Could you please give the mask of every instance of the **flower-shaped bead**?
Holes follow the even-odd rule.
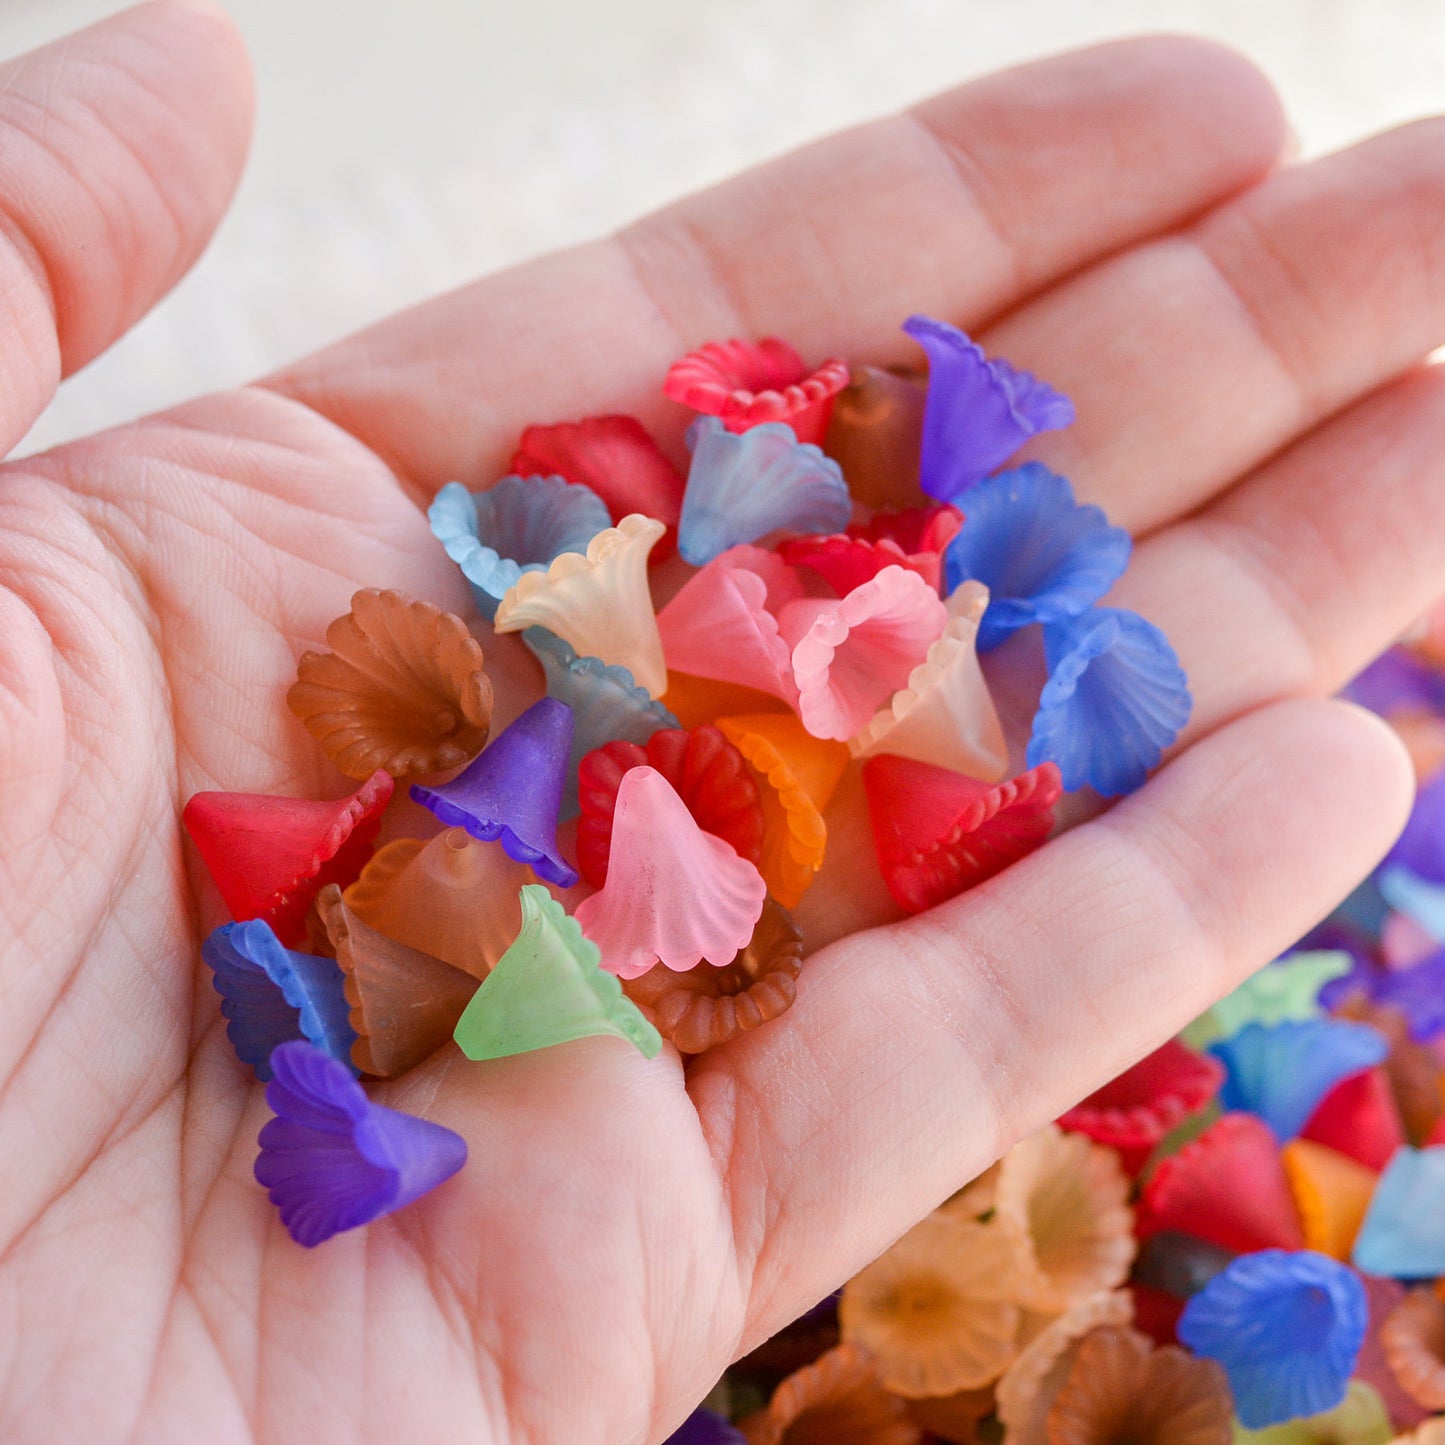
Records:
[[[998,1377],[1016,1354],[1022,1249],[1018,1234],[1003,1224],[973,1222],[954,1212],[935,1210],[845,1285],[839,1311],[843,1338],[864,1348],[875,1359],[881,1379],[890,1390],[907,1398],[928,1398],[986,1385]]]
[[[994,783],[1003,778],[1007,765],[1007,748],[1000,719],[978,661],[975,645],[979,621],[987,605],[987,590],[977,583],[965,583],[949,600],[950,621],[900,688],[848,744],[853,756],[864,758],[886,753],[936,765]]]
[[[584,418],[577,422],[530,426],[523,431],[518,447],[509,464],[510,473],[556,475],[591,489],[605,504],[614,524],[626,515],[637,513],[663,521],[673,533],[679,516],[684,480],[638,420],[625,414]],[[649,561],[655,564],[674,554],[674,540],[668,536],[654,548]]]
[[[980,582],[989,589],[989,606],[980,625],[979,650],[989,651],[1018,629],[1035,622],[1048,623],[1076,616],[1101,598],[1124,571],[1133,545],[1127,532],[1110,525],[1100,508],[1076,504],[1070,482],[1036,462],[983,480],[968,493],[967,520],[947,548],[944,579],[950,592],[966,579]]]
[[[637,684],[656,699],[667,689],[666,668],[647,576],[648,555],[666,530],[661,522],[633,513],[614,526],[597,533],[582,552],[565,552],[545,570],[523,574],[507,592],[496,609],[495,628],[500,633],[540,626],[566,640],[580,656],[590,656],[627,669]]]
[[[665,656],[673,671],[748,688],[779,698],[791,707],[797,699],[789,646],[778,631],[777,611],[804,594],[796,573],[778,555],[750,545],[739,545],[719,555],[693,575],[664,608],[657,620]]]
[[[1445,1145],[1416,1150],[1408,1147],[1399,1149],[1380,1178],[1355,1243],[1353,1257],[1356,1266],[1367,1273],[1409,1279],[1445,1276],[1445,1221],[1439,1203],[1445,1196]]]
[[[915,573],[890,565],[840,599],[801,598],[782,607],[778,620],[781,634],[792,644],[793,675],[798,689],[798,712],[808,730],[818,737],[847,740],[865,729],[877,711],[895,692],[907,685],[912,674],[949,623],[949,613],[934,591]]]
[[[598,1035],[624,1038],[650,1059],[661,1049],[661,1036],[624,994],[616,977],[601,968],[599,950],[540,884],[528,884],[521,889],[522,929],[474,996],[456,1026],[455,1039],[462,1051],[473,1060],[504,1058]]]
[[[234,919],[261,918],[270,924],[283,944],[293,944],[305,937],[305,917],[313,898],[327,883],[350,884],[370,856],[394,783],[388,774],[379,770],[348,798],[326,802],[245,793],[205,792],[192,795],[183,812],[183,823]]]
[[[812,372],[795,350],[780,338],[767,337],[754,344],[739,340],[709,343],[671,365],[662,389],[668,397],[699,412],[719,418],[729,432],[740,433],[766,423],[787,423],[803,442],[820,443],[827,429],[834,396],[849,382],[847,363],[834,357]]]
[[[578,813],[578,766],[586,754],[616,740],[643,745],[659,730],[677,728],[677,719],[658,701],[637,685],[626,668],[592,657],[580,657],[567,641],[539,627],[526,629],[522,637],[543,668],[548,696],[568,706],[574,717],[573,743],[565,770],[559,816],[564,822]]]
[[[868,759],[863,765],[863,780],[878,859],[887,888],[896,903],[911,914],[930,908],[991,877],[1042,845],[1051,830],[1055,806],[1062,792],[1057,769],[1049,763],[1003,783],[991,784],[935,765],[885,753]]]
[[[1187,721],[1192,705],[1185,675],[1164,634],[1137,614],[1119,609],[1093,608],[1079,616],[1044,628],[1045,653],[1050,675],[1040,697],[1026,756],[1030,767],[1049,760],[1058,764],[1065,788],[1071,791],[1088,784],[1106,797],[1126,793],[1140,786]]]
[[[1147,1180],[1139,1202],[1137,1232],[1141,1241],[1166,1230],[1185,1233],[1235,1253],[1273,1248],[1299,1248],[1303,1242],[1301,1225],[1280,1156],[1279,1144],[1266,1124],[1253,1114],[1226,1113],[1178,1153],[1163,1159]]]
[[[461,765],[482,749],[488,737],[493,703],[493,687],[483,668],[483,652],[460,618],[397,592],[367,589],[353,595],[351,611],[327,627],[328,653],[304,652],[298,664],[298,680],[287,692],[287,703],[342,771],[362,780],[381,768],[393,776],[441,771]]]
[[[1196,1053],[1177,1040],[1170,1040],[1062,1115],[1058,1123],[1066,1130],[1084,1133],[1096,1142],[1116,1149],[1127,1172],[1136,1175],[1156,1145],[1180,1122],[1203,1109],[1216,1095],[1225,1071],[1216,1060]]]
[[[285,1041],[306,1040],[338,1060],[348,1060],[356,1036],[349,1023],[342,972],[333,959],[286,949],[266,922],[259,919],[219,926],[202,944],[202,957],[212,971],[214,987],[221,997],[221,1011],[227,1022],[227,1035],[237,1055],[262,1081],[268,1079],[271,1052]]]
[[[672,969],[687,970],[704,961],[725,967],[749,941],[766,897],[766,887],[757,869],[720,838],[703,831],[675,790],[656,769],[639,765],[624,774],[617,791],[606,884],[578,906],[575,917],[588,937],[600,947],[604,967],[623,978],[635,978],[660,961]]]
[[[456,1173],[466,1161],[466,1141],[441,1125],[371,1103],[345,1067],[307,1043],[284,1043],[273,1052],[267,1101],[276,1116],[262,1127],[254,1173],[280,1212],[280,1219],[297,1243],[310,1248],[340,1232],[366,1224],[414,1201]]]
[[[1342,1263],[1308,1251],[1267,1250],[1238,1257],[1188,1302],[1178,1324],[1179,1338],[1197,1354],[1220,1361],[1228,1374],[1239,1419],[1246,1427],[1259,1428],[1333,1408],[1343,1399],[1365,1335],[1368,1313],[1365,1291],[1358,1277]]]
[[[1138,1247],[1132,1233],[1133,1215],[1127,1204],[1130,1185],[1113,1152],[1051,1125],[1016,1143],[1002,1159],[995,1199],[996,1218],[1009,1224],[1028,1243],[1017,1298],[1036,1311],[1056,1313],[1087,1297],[1122,1284]]]
[[[588,488],[556,476],[512,476],[505,477],[486,492],[470,493],[459,481],[445,484],[427,512],[433,532],[469,583],[479,611],[491,620],[500,601],[525,573],[545,570],[559,555],[585,551],[592,539],[612,522],[604,502]]]
[[[929,358],[929,381],[923,428],[921,475],[923,490],[941,501],[954,503],[1012,456],[1024,442],[1037,433],[1070,425],[1075,409],[1067,397],[1000,358],[990,359],[965,333],[946,323],[921,315],[908,318],[903,329],[923,346]]]
[[[800,443],[788,425],[762,424],[735,436],[713,417],[700,417],[688,431],[692,457],[679,523],[678,550],[683,559],[699,567],[735,545],[755,542],[779,530],[807,533],[840,533],[851,517],[851,501],[840,468],[815,445]]]
[[[1297,1135],[1328,1091],[1344,1078],[1382,1061],[1389,1048],[1384,1038],[1372,1027],[1333,1020],[1310,1019],[1267,1026],[1251,1022],[1230,1038],[1211,1044],[1210,1051],[1227,1069],[1220,1093],[1221,1105],[1228,1110],[1246,1110],[1262,1117],[1282,1142]]]
[[[1230,1445],[1233,1407],[1225,1374],[1215,1362],[1196,1358],[1173,1346],[1158,1350],[1138,1331],[1116,1328],[1096,1329],[1084,1337],[1067,1377],[1050,1410],[1047,1425],[1051,1445],[1096,1445],[1102,1441],[1128,1441],[1132,1445]]]
[[[499,840],[509,857],[532,867],[542,877],[562,888],[573,886],[578,875],[557,849],[556,830],[575,727],[571,708],[554,698],[544,697],[519,716],[464,772],[449,782],[428,787],[413,784],[410,795],[448,825],[461,827],[480,841]]]

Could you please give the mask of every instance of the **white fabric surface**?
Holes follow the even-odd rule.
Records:
[[[1307,152],[1328,149],[1392,122],[1445,106],[1445,5],[1438,0],[936,0],[543,0],[513,6],[477,0],[228,0],[254,52],[261,111],[257,147],[239,202],[213,248],[179,290],[110,354],[68,383],[22,447],[25,452],[254,375],[407,303],[513,261],[585,238],[757,160],[1004,64],[1116,35],[1172,28],[1211,35],[1246,51],[1277,79]],[[9,0],[0,17],[0,53],[14,53],[111,11],[105,0]]]

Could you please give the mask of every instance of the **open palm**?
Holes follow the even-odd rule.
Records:
[[[1439,126],[1412,127],[1311,165],[1276,171],[1285,128],[1267,87],[1243,62],[1199,42],[1150,39],[1074,55],[999,77],[782,161],[590,247],[532,264],[406,314],[267,381],[0,470],[0,1439],[646,1441],[663,1439],[733,1358],[834,1287],[1001,1150],[1144,1053],[1312,923],[1380,854],[1405,810],[1409,766],[1383,729],[1341,705],[1317,702],[1422,610],[1445,577],[1445,386],[1419,360],[1445,338],[1445,151]],[[854,794],[839,801],[831,864],[804,911],[816,952],[788,1018],[684,1068],[603,1038],[481,1066],[448,1049],[384,1096],[462,1132],[472,1153],[464,1173],[411,1210],[307,1253],[290,1242],[250,1173],[265,1100],[230,1052],[197,944],[222,915],[179,830],[179,806],[201,788],[336,796],[345,786],[281,702],[296,660],[361,586],[395,587],[466,613],[464,587],[431,538],[420,507],[445,480],[490,481],[525,423],[628,410],[673,443],[683,422],[656,389],[669,360],[709,337],[780,333],[812,359],[907,360],[898,320],[917,309],[949,318],[1074,396],[1081,420],[1036,450],[1141,540],[1119,598],[1166,629],[1190,674],[1198,706],[1182,750],[1144,790],[963,898],[906,924],[886,923]],[[0,92],[0,440],[13,447],[59,379],[108,344],[168,287],[204,242],[233,185],[248,126],[245,68],[227,23],[194,0],[164,0],[6,69]],[[538,685],[515,646],[485,641],[505,721]]]

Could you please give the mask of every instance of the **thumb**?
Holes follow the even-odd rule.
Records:
[[[251,132],[251,87],[248,63],[234,26],[211,0],[155,0],[0,66],[0,456],[15,446],[53,395],[59,380],[94,358],[144,315],[182,276],[207,244],[237,184]]]

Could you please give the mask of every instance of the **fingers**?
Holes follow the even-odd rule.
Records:
[[[903,924],[850,937],[813,958],[789,1018],[698,1064],[689,1085],[739,1211],[738,1249],[755,1266],[753,1339],[762,1337],[852,1272],[1015,1139],[1045,1122],[1160,1043],[1250,971],[1289,945],[1332,906],[1385,850],[1404,818],[1412,790],[1409,766],[1398,743],[1380,722],[1342,703],[1294,702],[1251,714],[1184,753],[1135,796],[955,901]]]
[[[718,335],[780,333],[813,350],[918,362],[917,349],[899,333],[901,320],[923,304],[976,326],[1083,264],[1179,223],[1259,177],[1279,156],[1284,134],[1278,102],[1262,77],[1244,59],[1220,47],[1174,38],[1154,38],[1101,46],[988,77],[882,124],[857,129],[681,203],[623,233],[637,272],[678,339],[687,345]]]
[[[1285,169],[1184,232],[1122,254],[1043,296],[990,331],[985,344],[1021,365],[1036,368],[1075,400],[1079,419],[1069,430],[1042,437],[1031,452],[1072,478],[1081,496],[1104,506],[1113,520],[1139,532],[1186,513],[1330,413],[1421,360],[1445,339],[1445,231],[1438,222],[1445,191],[1445,119],[1408,126],[1311,164]]]
[[[1098,256],[1180,223],[1256,179],[1277,159],[1285,134],[1277,103],[1264,80],[1244,61],[1210,44],[1181,39],[1133,40],[1043,62],[962,88],[910,115],[867,126],[802,151],[660,213],[611,241],[536,262],[411,311],[287,371],[271,383],[331,417],[382,455],[421,497],[453,477],[486,481],[500,474],[523,424],[623,410],[679,441],[685,417],[659,394],[665,369],[681,352],[708,339],[736,334],[783,334],[813,360],[832,354],[884,362],[918,355],[898,327],[910,311],[931,310],[974,325]]]
[[[1264,702],[1292,695],[1323,695],[1338,689],[1445,591],[1445,368],[1412,372],[1323,426],[1202,512],[1145,540],[1109,602],[1143,611],[1166,632],[1185,666],[1196,702],[1185,742]]]
[[[0,67],[0,332],[0,455],[16,443],[48,401],[61,377],[89,361],[142,316],[183,274],[209,239],[239,177],[250,131],[250,87],[246,62],[233,27],[209,0],[156,0]]]

